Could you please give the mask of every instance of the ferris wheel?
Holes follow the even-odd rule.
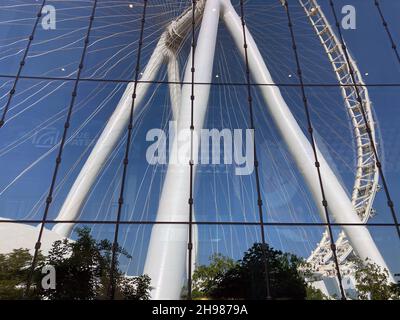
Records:
[[[230,0],[199,0],[182,10],[182,2],[170,11],[170,15],[180,13],[162,26],[163,32],[151,45],[151,52],[143,70],[136,65],[137,80],[128,83],[116,107],[95,143],[70,187],[55,220],[72,222],[78,219],[85,204],[109,160],[115,156],[115,152],[127,130],[132,130],[132,116],[141,105],[146,105],[154,83],[162,69],[166,68],[166,73],[172,118],[177,122],[177,131],[189,129],[196,131],[203,127],[209,101],[213,72],[214,58],[218,51],[219,23],[221,19],[240,56],[247,64],[254,82],[258,87],[263,105],[268,111],[298,169],[310,190],[312,198],[322,219],[326,221],[315,164],[319,162],[325,186],[326,199],[330,202],[330,213],[337,223],[366,223],[374,213],[373,202],[378,189],[379,172],[376,167],[376,159],[373,151],[376,147],[376,123],[368,91],[356,62],[343,47],[320,6],[316,0],[298,0],[304,11],[303,22],[306,18],[331,65],[333,73],[340,85],[342,99],[353,134],[352,146],[357,162],[351,196],[349,197],[324,154],[317,147],[314,154],[312,146],[291,110],[287,101],[274,81],[265,58],[259,49],[258,43]],[[188,225],[178,223],[188,220],[188,199],[192,199],[190,191],[196,175],[191,182],[194,158],[189,163],[169,165],[163,183],[156,218],[159,223],[152,227],[143,273],[149,274],[155,289],[152,293],[153,299],[178,299],[181,293],[183,276],[188,272],[187,252]],[[335,245],[338,261],[344,273],[352,273],[350,257],[354,254],[364,259],[369,258],[381,266],[387,268],[385,261],[366,227],[362,226],[355,228],[344,226],[337,237]],[[316,275],[333,276],[336,272],[331,235],[327,230],[322,233],[322,238],[307,259]],[[74,223],[57,223],[48,233],[51,240],[59,237],[70,237],[74,227]],[[198,232],[195,226],[192,233],[194,258],[198,249]],[[194,28],[199,28],[195,46],[186,51],[182,49],[194,39]],[[188,51],[186,65],[182,73],[182,56]],[[178,147],[178,142],[173,141],[172,154]],[[190,140],[191,131],[187,131],[186,139]],[[367,115],[367,123],[362,114],[364,110]],[[279,5],[284,5],[285,1],[281,0]],[[315,152],[319,161],[314,160]],[[177,224],[168,225],[169,221]]]
[[[320,7],[316,1],[311,0],[309,1],[300,1],[308,18],[328,56],[338,80],[341,85],[342,94],[346,108],[349,113],[355,136],[357,159],[357,171],[352,194],[352,203],[361,221],[364,223],[373,215],[373,210],[372,206],[378,187],[379,173],[375,165],[376,160],[373,151],[372,143],[376,143],[375,136],[375,124],[372,109],[372,104],[366,87],[356,63],[353,59],[350,60],[351,66],[350,70],[341,44]],[[321,241],[308,259],[316,268],[322,270],[328,274],[332,274],[333,272],[331,260],[332,256],[327,232],[324,232]],[[353,250],[344,232],[341,232],[336,243],[339,261],[344,264]],[[372,142],[367,135],[366,126],[357,97],[350,72],[351,68],[354,72],[357,85],[361,86],[361,94],[368,117],[368,125],[374,138]]]
[[[240,21],[230,1],[197,1],[195,13],[189,8],[169,25],[161,37],[141,77],[144,82],[135,92],[137,99],[135,103],[139,104],[144,96],[146,90],[160,67],[160,61],[166,61],[168,69],[173,114],[182,130],[186,127],[190,114],[183,113],[190,107],[179,106],[179,101],[189,104],[189,87],[184,85],[181,91],[174,83],[179,82],[179,68],[177,68],[177,50],[190,29],[192,18],[198,23],[202,17],[202,25],[196,50],[198,76],[197,82],[209,83],[212,67],[213,49],[215,45],[219,15],[223,16],[228,27],[238,46],[243,41],[240,31]],[[361,221],[365,222],[371,216],[371,208],[378,182],[378,174],[376,169],[370,141],[366,135],[365,124],[361,115],[360,105],[357,101],[354,87],[347,85],[352,84],[349,69],[339,42],[316,1],[306,1],[302,3],[308,17],[327,53],[342,88],[342,93],[346,107],[351,117],[355,133],[358,163],[351,204]],[[127,109],[135,85],[130,84],[71,190],[59,214],[59,220],[76,220],[80,207],[97,175],[120,136],[129,116]],[[179,285],[173,291],[174,283],[179,283],[179,279],[184,272],[181,268],[186,264],[182,260],[184,256],[179,251],[185,251],[185,241],[187,233],[186,227],[168,227],[157,225],[153,227],[145,269],[154,281],[168,282],[157,286],[167,288],[168,292],[155,294],[155,298],[166,297],[177,297],[180,289]],[[179,221],[185,219],[187,208],[185,199],[189,197],[183,192],[173,187],[178,182],[182,190],[188,190],[188,165],[181,168],[170,168],[171,174],[167,173],[161,198],[157,218],[162,221]],[[321,241],[308,260],[317,268],[328,274],[333,274],[332,254],[328,232],[325,232]],[[197,110],[203,110],[203,114],[196,114],[194,127],[201,127],[201,120],[204,116],[209,88],[206,85],[196,91]],[[339,261],[344,264],[353,249],[344,232],[341,232],[337,242]],[[249,42],[254,50],[252,59],[265,70],[256,81],[272,82],[266,67],[262,66],[262,58],[257,51],[256,45],[249,34]],[[367,90],[363,89],[362,94],[367,107],[369,125],[374,128],[370,101]],[[54,230],[58,233],[69,236],[71,225],[58,224]],[[175,245],[169,244],[162,240],[172,231],[181,244]],[[286,132],[290,121],[286,123],[285,116],[276,115],[276,122],[285,121],[281,131]],[[266,93],[265,98],[268,104],[284,104],[284,101],[271,101],[271,93]],[[353,60],[352,65],[356,71],[357,86],[364,83]],[[302,160],[308,153],[298,154],[292,149],[294,156]],[[191,71],[187,69],[184,81],[190,82]],[[163,271],[158,266],[169,263],[165,259],[172,262]],[[309,175],[309,185],[315,176]],[[337,201],[342,202],[347,201],[339,197]],[[294,143],[288,137],[286,143]],[[177,257],[172,261],[166,257]],[[331,192],[336,193],[337,189],[333,188]],[[167,272],[172,268],[174,273]],[[339,214],[336,219],[341,219]]]

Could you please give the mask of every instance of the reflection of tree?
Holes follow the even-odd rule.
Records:
[[[28,249],[14,249],[11,253],[5,254],[0,254],[0,299],[5,299],[10,300],[22,298],[24,289],[24,284],[28,276],[29,269],[32,258],[30,254]],[[40,254],[38,260],[40,264],[43,260],[43,256]]]
[[[265,263],[263,259],[262,244],[256,242],[244,255],[242,259],[236,262],[220,255],[212,256],[210,265],[198,267],[193,276],[195,292],[195,296],[200,296],[217,299],[266,299],[266,293],[265,268]],[[271,296],[275,299],[305,299],[307,294],[307,285],[298,270],[302,260],[294,255],[275,250],[267,246],[266,249],[269,272]]]
[[[377,300],[400,300],[400,284],[394,284],[389,281],[389,274],[388,270],[382,268],[376,264],[368,260],[364,261],[358,259],[354,259],[355,267],[356,271],[355,273],[356,287],[358,294],[359,299],[366,300],[364,299]]]
[[[241,260],[235,261],[220,254],[215,254],[210,257],[210,263],[206,265],[201,265],[197,267],[193,275],[193,298],[198,299],[266,299],[265,265],[263,259],[262,244],[256,242],[245,254]],[[312,274],[307,263],[293,254],[287,253],[272,249],[267,244],[266,249],[268,263],[271,295],[273,299],[292,299],[323,300],[330,299],[319,290],[306,283],[305,278],[312,279]],[[355,272],[356,288],[359,299],[384,300],[400,300],[400,284],[390,283],[388,271],[369,261],[363,261],[356,259],[353,260]]]
[[[220,254],[215,254],[210,257],[210,262],[208,266],[203,265],[197,266],[192,278],[193,284],[192,297],[196,299],[197,298],[207,297],[211,296],[212,292],[218,287],[224,276],[229,270],[235,267],[237,263],[233,260]]]
[[[34,273],[32,289],[28,298],[54,300],[108,299],[109,295],[108,291],[110,275],[112,243],[107,240],[96,241],[90,234],[90,228],[77,229],[78,237],[74,242],[66,240],[56,241],[46,257],[41,256],[38,266]],[[16,299],[22,298],[28,271],[32,258],[28,250],[18,249],[7,255],[0,255],[0,298]],[[150,278],[146,275],[135,277],[127,277],[120,271],[116,262],[114,278],[116,282],[116,299],[142,300],[149,300]],[[42,277],[41,270],[44,265],[50,265],[54,267],[56,272],[56,289],[43,290],[41,285]],[[122,248],[118,247],[116,253],[131,258]]]

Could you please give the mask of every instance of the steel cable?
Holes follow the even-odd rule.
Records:
[[[134,76],[134,81],[131,106],[130,111],[129,122],[127,128],[128,130],[126,143],[125,154],[123,161],[123,170],[120,190],[118,202],[117,217],[115,225],[114,240],[113,239],[110,271],[110,281],[108,290],[111,300],[115,300],[116,280],[115,274],[116,272],[116,261],[117,251],[119,247],[118,242],[119,231],[122,208],[124,201],[124,196],[126,179],[129,160],[129,155],[131,143],[133,126],[133,117],[135,105],[137,88],[140,71],[140,65],[143,42],[145,19],[148,0],[143,0],[143,7],[141,23],[141,27],[138,45],[138,51]]]
[[[301,91],[304,108],[306,115],[309,136],[309,140],[312,146],[315,163],[316,168],[321,192],[322,199],[322,203],[324,210],[326,222],[330,240],[330,246],[332,253],[333,257],[338,280],[342,300],[346,300],[346,297],[342,282],[342,276],[340,271],[338,258],[337,255],[337,251],[334,239],[333,232],[330,220],[330,216],[328,210],[328,202],[326,198],[323,182],[319,159],[317,152],[317,148],[314,135],[314,131],[310,113],[308,100],[303,83],[303,78],[300,60],[297,48],[293,25],[288,2],[287,0],[284,0],[283,5],[285,9],[288,20],[288,24],[290,32],[292,47],[294,53]]]
[[[377,9],[383,25],[386,32],[390,41],[391,47],[393,50],[397,59],[397,60],[400,65],[400,54],[399,54],[397,46],[394,40],[394,38],[389,28],[389,27],[388,23],[383,14],[383,12],[381,8],[379,0],[374,0],[374,3]]]
[[[192,265],[193,243],[193,207],[194,203],[193,196],[193,192],[194,158],[194,147],[193,143],[194,135],[194,109],[195,91],[194,93],[195,85],[195,51],[196,47],[195,34],[195,16],[196,4],[197,0],[192,0],[192,10],[191,33],[191,98],[190,96],[191,104],[191,109],[190,132],[190,159],[189,163],[190,169],[190,176],[189,197],[188,201],[189,205],[188,244],[187,246],[188,250],[188,277],[187,284],[188,296],[188,300],[192,300]]]
[[[26,48],[25,48],[23,56],[19,64],[19,67],[16,75],[5,106],[0,120],[0,128],[4,125],[6,117],[8,110],[13,98],[16,91],[16,87],[18,82],[19,81],[22,70],[25,65],[27,56],[31,46],[38,25],[41,17],[42,17],[42,12],[46,2],[46,0],[43,0],[42,5],[41,3],[40,8],[36,16],[37,17],[34,24],[32,31],[28,39],[28,42]]]
[[[256,184],[257,200],[258,211],[259,215],[261,236],[262,246],[262,254],[264,262],[265,273],[266,291],[266,299],[271,301],[272,297],[270,285],[270,271],[268,259],[267,245],[266,243],[263,216],[263,204],[262,200],[259,173],[259,162],[258,162],[256,145],[255,136],[255,130],[253,110],[253,105],[252,90],[250,76],[250,69],[249,65],[248,48],[246,33],[246,27],[244,5],[244,1],[242,0],[240,2],[240,8],[241,14],[240,14],[243,36],[243,43],[245,62],[245,67],[247,90],[247,97],[250,116],[250,128],[253,132],[254,150],[253,148],[254,156],[254,167]]]
[[[71,95],[71,100],[69,106],[68,111],[64,125],[63,135],[60,144],[55,166],[53,173],[48,195],[46,199],[46,203],[44,213],[40,225],[38,238],[36,243],[33,257],[28,275],[25,291],[26,296],[29,292],[33,275],[36,267],[39,251],[41,247],[41,241],[50,206],[53,200],[53,193],[60,165],[62,161],[63,150],[64,148],[71,119],[73,108],[75,104],[81,74],[84,66],[84,62],[89,42],[89,40],[97,5],[97,0],[94,0],[86,35],[84,42],[83,49],[78,67],[77,77]]]
[[[382,164],[379,157],[375,143],[368,120],[363,99],[362,99],[359,88],[358,86],[354,86],[356,93],[358,103],[359,103],[363,119],[366,127],[366,131],[374,154],[376,167],[378,168],[379,173],[382,183],[387,200],[387,204],[390,209],[391,214],[394,222],[397,225],[396,230],[400,241],[400,229],[398,226],[398,221],[394,206],[394,203],[392,199],[390,194],[388,185],[383,171]],[[353,67],[351,63],[350,55],[346,46],[340,26],[333,1],[330,0],[330,4],[332,12],[338,32],[340,42],[345,55],[346,62],[349,69],[350,74],[353,85],[357,82],[355,78],[355,73]]]

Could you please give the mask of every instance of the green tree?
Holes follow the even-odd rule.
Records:
[[[195,289],[205,296],[215,299],[266,299],[266,291],[265,263],[262,244],[256,243],[244,254],[244,258],[236,262],[220,256],[212,257],[210,265],[198,267],[194,273],[193,277],[195,284]],[[307,294],[307,286],[302,276],[298,271],[298,268],[302,262],[302,260],[291,254],[272,249],[267,244],[265,251],[268,263],[271,295],[275,299],[305,299]]]
[[[207,265],[202,265],[198,266],[193,274],[192,280],[193,284],[192,297],[196,299],[209,297],[211,293],[215,290],[226,273],[235,266],[236,262],[232,259],[222,255],[223,254],[214,254],[209,259],[210,263]]]
[[[306,289],[306,300],[328,300],[332,299],[330,297],[325,295],[321,290],[316,288],[312,286],[312,282],[317,281],[317,277],[316,279],[313,272],[311,264],[304,260],[303,260],[298,264],[298,269],[301,275],[305,280],[307,284]]]
[[[150,286],[151,280],[148,275],[140,275],[142,276],[126,278],[128,277],[120,277],[119,281],[118,292],[119,297],[121,297],[126,300],[150,300]]]
[[[315,288],[308,284],[306,288],[306,300],[329,300],[329,297],[325,296],[321,290]]]
[[[28,249],[14,249],[11,253],[5,254],[0,254],[0,298],[10,300],[19,299],[23,298],[26,282],[31,265],[32,257]],[[37,298],[35,290],[31,290],[30,298]],[[43,256],[39,253],[38,258],[39,263],[43,260]],[[36,270],[35,274],[37,274]]]
[[[104,289],[105,279],[109,278],[107,274],[109,267],[110,261],[108,252],[112,249],[110,241],[102,241],[98,242],[91,237],[89,228],[77,229],[78,239],[73,242],[66,239],[54,242],[43,264],[44,265],[50,265],[54,267],[56,271],[56,290],[41,290],[40,294],[47,299],[54,300],[93,299],[104,294]],[[41,287],[38,282],[37,287]]]
[[[26,298],[53,300],[80,300],[109,299],[110,276],[111,272],[112,242],[105,240],[97,241],[91,236],[89,228],[77,229],[78,238],[74,241],[66,240],[55,241],[46,257],[40,254],[29,294]],[[0,299],[19,299],[23,297],[32,257],[28,250],[18,249],[8,254],[0,255]],[[150,284],[150,278],[146,275],[135,277],[127,277],[118,269],[118,260],[115,265],[114,277],[116,286],[115,299],[147,300],[151,289]],[[46,290],[41,287],[42,276],[41,269],[46,265],[54,266],[56,273],[56,288]],[[117,254],[132,258],[119,245],[116,249]]]
[[[70,241],[66,239],[62,241],[56,241],[53,245],[42,265],[52,265],[56,271],[56,289],[40,290],[41,297],[52,300],[78,300],[109,299],[109,294],[112,254],[112,243],[107,240],[96,241],[91,235],[89,227],[76,230],[78,237],[76,241]],[[125,277],[118,267],[118,261],[115,262],[114,278],[116,285],[115,299],[143,300],[149,298],[150,284],[150,280],[148,276],[133,277]],[[119,245],[116,249],[116,254],[125,256],[131,258]]]
[[[364,261],[360,259],[353,259],[356,267],[355,277],[356,283],[356,290],[357,290],[359,299],[366,300],[400,300],[400,289],[399,284],[391,283],[389,280],[389,274],[388,270],[384,269],[376,264],[368,260]]]

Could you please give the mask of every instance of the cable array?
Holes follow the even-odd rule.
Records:
[[[110,285],[109,289],[110,299],[114,300],[115,296],[116,282],[115,278],[117,253],[119,247],[118,240],[121,216],[122,208],[124,201],[124,196],[127,172],[129,160],[129,155],[132,137],[133,123],[133,117],[135,105],[136,95],[140,70],[141,52],[142,52],[144,29],[145,21],[147,4],[148,0],[143,0],[143,9],[141,23],[140,36],[138,44],[138,51],[136,63],[134,79],[133,86],[132,101],[130,111],[129,122],[127,128],[127,137],[125,149],[125,155],[123,161],[123,170],[119,196],[118,202],[117,217],[115,225],[114,240],[113,240],[111,261],[110,276]]]
[[[84,42],[76,79],[73,89],[67,115],[65,120],[63,134],[60,143],[57,157],[56,158],[56,162],[52,177],[51,183],[46,201],[45,209],[43,215],[40,225],[38,238],[34,249],[34,253],[27,279],[26,294],[29,293],[33,275],[36,267],[39,251],[41,247],[41,241],[49,210],[53,199],[53,195],[58,173],[62,159],[63,152],[71,119],[72,113],[76,100],[81,73],[84,67],[85,58],[90,38],[90,34],[92,27],[97,5],[97,0],[94,0],[85,39]]]
[[[400,240],[400,229],[398,225],[398,221],[394,205],[384,173],[380,159],[373,136],[372,137],[371,129],[369,125],[364,103],[360,93],[359,87],[355,86],[356,93],[358,102],[360,106],[363,119],[365,123],[366,129],[372,148],[374,154],[376,167],[378,168],[379,173],[387,200],[387,205],[389,208],[395,225],[397,226],[396,229],[399,240]],[[331,10],[335,20],[335,24],[337,28],[339,37],[343,50],[345,54],[345,58],[349,69],[352,82],[356,83],[353,66],[352,67],[350,56],[341,30],[339,21],[335,9],[334,2],[331,0],[329,1]]]
[[[261,190],[259,174],[259,162],[258,162],[256,145],[255,136],[255,130],[253,110],[253,103],[252,92],[250,84],[251,83],[250,74],[249,60],[248,53],[248,47],[246,33],[246,26],[245,17],[244,4],[243,0],[240,0],[240,13],[243,36],[243,44],[245,59],[245,67],[247,90],[247,97],[250,116],[250,128],[253,132],[254,150],[253,148],[254,156],[254,166],[256,185],[257,199],[257,203],[259,216],[261,236],[262,246],[262,252],[264,263],[265,272],[266,290],[266,296],[267,300],[271,300],[273,298],[271,293],[270,282],[270,274],[268,258],[268,249],[265,237],[264,223],[263,218],[263,204],[261,194]]]
[[[397,60],[400,65],[400,55],[396,44],[394,40],[394,38],[389,28],[389,25],[384,16],[380,4],[379,0],[374,0],[374,3],[377,9],[382,22],[382,24],[387,34],[390,41],[391,47],[393,50]]]
[[[4,125],[7,113],[9,109],[11,103],[16,91],[16,87],[19,80],[20,79],[23,68],[25,65],[27,56],[31,46],[38,25],[41,17],[42,17],[42,11],[46,3],[46,0],[43,0],[43,1],[36,16],[36,19],[31,33],[28,39],[28,42],[26,48],[25,48],[23,56],[19,64],[18,72],[14,78],[13,84],[11,90],[9,91],[9,95],[5,106],[0,120],[0,128]]]
[[[194,167],[194,120],[195,82],[195,51],[196,47],[195,32],[195,16],[196,4],[197,0],[192,0],[191,39],[191,94],[190,98],[191,102],[190,109],[191,107],[190,134],[190,157],[189,164],[190,170],[189,175],[190,173],[189,197],[188,202],[189,206],[188,243],[187,247],[188,249],[188,275],[187,284],[188,296],[188,300],[192,300],[192,272],[193,238],[193,208],[194,204],[193,193]]]
[[[256,226],[301,226],[320,227],[329,225],[325,222],[263,222],[262,224],[258,221],[250,222],[252,221],[192,221],[191,225],[233,225]],[[189,221],[168,221],[146,220],[120,220],[118,224],[131,225],[141,225],[139,224],[148,225],[165,224],[178,225],[189,225]],[[64,223],[69,224],[116,224],[118,220],[86,220],[82,219],[76,220],[61,220],[47,219],[45,223],[52,224],[60,224]],[[330,222],[330,226],[366,226],[381,227],[400,226],[400,224],[372,222],[364,223],[338,223]],[[11,221],[13,224],[17,223],[22,224],[37,223],[41,223],[42,220],[32,219],[19,219]],[[0,223],[10,223],[10,220],[6,219],[0,219]]]
[[[356,86],[361,88],[388,87],[400,87],[400,83],[373,83],[363,84],[359,83],[353,84],[321,83],[303,83],[304,87],[319,87],[323,88],[348,87],[352,87]],[[22,75],[18,79],[40,80],[71,82],[77,81],[75,77],[58,77],[44,76]],[[105,78],[89,78],[81,77],[79,82],[109,83],[124,84],[128,84],[132,82],[132,80],[125,79]],[[221,81],[219,82],[194,82],[194,85],[203,85],[222,86],[235,86],[239,87],[248,85],[247,83],[235,82],[225,82]],[[278,82],[276,83],[250,83],[250,86],[255,87],[271,86],[274,87],[300,87],[300,84],[292,83]],[[191,85],[192,82],[179,81],[157,80],[148,81],[139,79],[138,83],[164,84],[169,85],[167,84]],[[12,75],[0,74],[0,78],[11,79],[16,77]]]
[[[109,288],[107,292],[111,300],[115,298],[117,262],[120,247],[118,243],[121,225],[144,225],[171,224],[187,225],[188,231],[187,253],[188,257],[187,279],[188,299],[192,299],[193,245],[193,226],[202,225],[257,226],[261,229],[262,252],[265,264],[266,298],[272,299],[270,284],[271,283],[265,230],[265,226],[307,226],[326,227],[329,232],[332,253],[340,288],[342,299],[346,299],[342,284],[342,278],[333,235],[332,226],[376,226],[395,227],[400,240],[400,227],[391,196],[378,155],[374,139],[368,124],[364,105],[359,90],[370,87],[399,87],[400,83],[375,84],[371,83],[367,85],[356,83],[350,55],[346,47],[332,0],[330,3],[353,83],[348,84],[332,83],[307,83],[302,71],[306,70],[300,62],[300,54],[297,48],[292,16],[287,0],[281,0],[285,7],[291,36],[292,46],[296,62],[299,83],[270,83],[255,84],[251,82],[246,33],[245,4],[244,0],[240,0],[240,9],[243,34],[243,44],[245,59],[245,70],[246,82],[242,83],[231,81],[219,81],[208,83],[195,82],[195,54],[196,44],[195,33],[196,29],[195,16],[197,0],[192,0],[191,53],[191,82],[182,81],[176,82],[160,80],[146,81],[139,79],[143,47],[145,23],[146,13],[148,0],[143,0],[143,9],[140,28],[140,37],[137,48],[136,66],[134,70],[133,92],[124,156],[122,163],[122,177],[119,192],[117,215],[115,219],[105,220],[53,220],[47,218],[53,200],[57,195],[57,179],[65,145],[69,143],[67,137],[72,116],[76,110],[76,99],[79,86],[83,82],[96,83],[100,85],[107,83],[125,84],[132,83],[132,79],[115,79],[111,77],[97,78],[85,77],[81,74],[88,51],[89,45],[89,40],[96,11],[100,7],[97,0],[93,0],[93,4],[88,27],[84,38],[83,51],[80,57],[77,73],[69,77],[57,77],[44,74],[40,76],[28,75],[21,75],[32,46],[46,0],[43,0],[37,13],[33,28],[23,53],[16,75],[0,74],[0,78],[13,80],[0,120],[0,128],[10,120],[10,114],[13,108],[12,103],[20,93],[16,94],[18,80],[25,79],[73,82],[73,89],[60,143],[50,186],[39,202],[46,201],[43,216],[38,219],[15,219],[11,223],[39,223],[39,234],[35,245],[33,258],[29,270],[25,295],[28,296],[39,255],[42,239],[46,224],[53,223],[83,223],[96,225],[103,224],[115,225],[111,259]],[[121,216],[125,193],[130,149],[133,132],[133,117],[135,106],[137,86],[141,83],[191,85],[191,115],[190,128],[191,140],[189,165],[190,169],[189,212],[187,221],[175,221],[123,220]],[[194,221],[194,176],[195,172],[194,159],[194,122],[195,85],[232,86],[245,87],[247,91],[247,99],[250,117],[250,128],[253,132],[254,146],[254,158],[255,178],[258,213],[258,221]],[[366,125],[368,134],[372,144],[377,167],[380,175],[387,200],[393,219],[394,223],[337,223],[331,222],[328,210],[328,203],[325,197],[322,174],[320,168],[309,107],[305,88],[326,87],[343,87],[350,86],[355,88]],[[260,179],[260,172],[255,140],[256,140],[254,120],[254,100],[252,90],[260,86],[292,87],[300,89],[305,111],[310,141],[314,150],[315,166],[318,174],[322,197],[322,202],[327,222],[264,222],[262,194]],[[387,21],[380,6],[379,0],[373,0],[398,62],[400,63],[400,55]],[[130,71],[135,63],[133,62],[125,68]],[[0,223],[10,223],[10,220],[0,219]],[[177,5],[173,12],[180,12]],[[215,216],[221,213],[215,211]]]
[[[297,74],[299,79],[304,107],[306,115],[309,136],[309,140],[312,146],[315,163],[316,170],[318,175],[319,184],[321,192],[322,200],[322,205],[324,209],[325,216],[327,223],[327,227],[329,234],[330,241],[330,245],[333,257],[341,295],[342,300],[346,300],[345,292],[343,287],[342,280],[342,276],[340,271],[338,258],[337,255],[337,251],[334,239],[333,232],[330,220],[330,216],[328,210],[328,202],[326,198],[318,154],[314,135],[314,131],[306,93],[305,88],[303,84],[303,78],[300,60],[299,58],[293,26],[292,20],[289,7],[288,1],[284,0],[283,4],[285,8],[289,26],[293,50],[296,62],[297,70]]]

